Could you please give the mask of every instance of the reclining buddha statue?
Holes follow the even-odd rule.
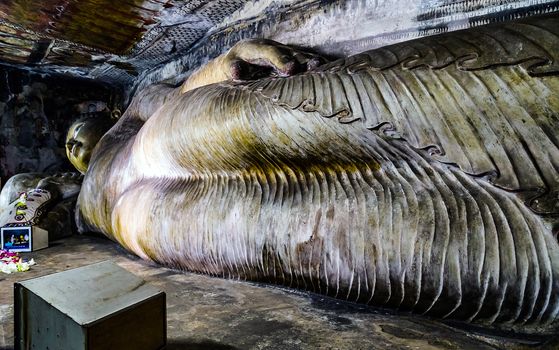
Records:
[[[485,26],[400,43],[321,65],[317,57],[268,40],[245,40],[191,75],[180,88],[155,84],[138,92],[120,121],[100,139],[91,156],[78,200],[78,224],[82,231],[100,231],[138,256],[174,268],[230,278],[277,283],[342,299],[438,317],[548,334],[557,330],[559,307],[559,172],[559,17],[553,16]],[[80,155],[69,155],[80,163]]]

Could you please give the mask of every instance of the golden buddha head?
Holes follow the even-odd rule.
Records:
[[[68,158],[78,171],[83,174],[87,171],[93,150],[103,135],[111,128],[114,123],[112,119],[108,116],[102,115],[90,116],[75,121],[69,128],[66,138],[66,153]]]

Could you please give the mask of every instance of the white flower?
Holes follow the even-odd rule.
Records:
[[[8,264],[2,264],[0,267],[0,268],[3,273],[10,274],[18,271],[17,265],[14,263],[10,263]]]
[[[24,272],[29,270],[31,265],[32,266],[36,264],[33,258],[27,262],[21,262],[15,263],[11,262],[6,264],[7,263],[0,263],[0,271],[4,273],[9,274],[16,272]]]

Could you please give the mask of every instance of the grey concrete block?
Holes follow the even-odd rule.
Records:
[[[91,265],[29,280],[14,284],[15,349],[132,349],[136,350],[149,349],[162,349],[166,343],[166,317],[165,294],[112,262],[103,262]]]

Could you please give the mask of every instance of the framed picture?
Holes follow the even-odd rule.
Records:
[[[1,227],[1,245],[2,249],[7,250],[11,252],[28,252],[32,251],[32,231],[30,226],[25,227]]]

